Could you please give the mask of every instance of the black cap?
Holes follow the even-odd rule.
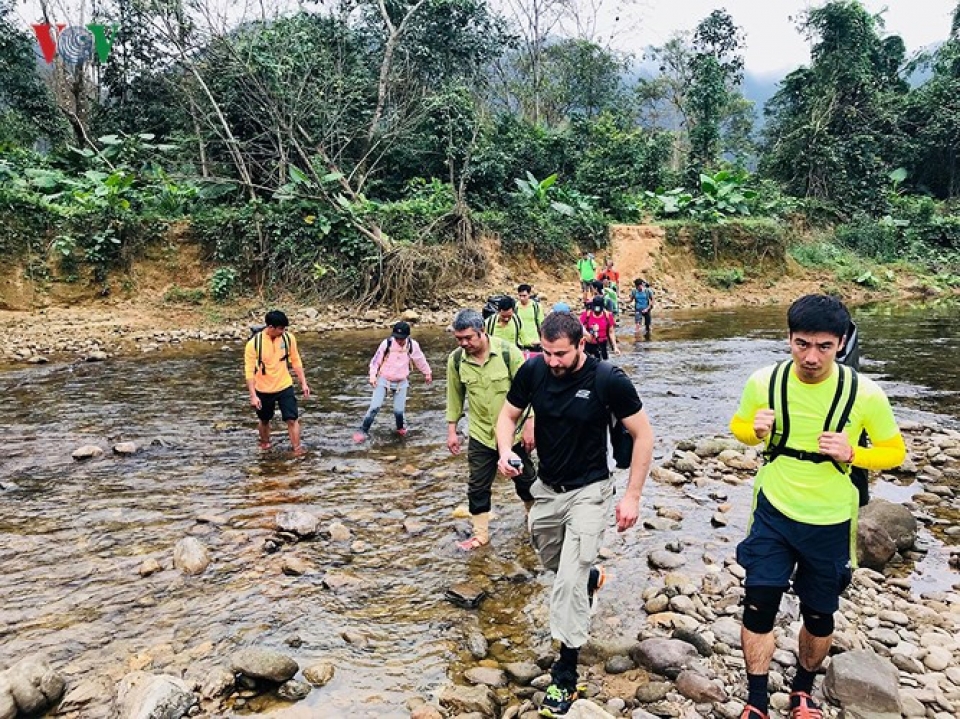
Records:
[[[411,333],[411,327],[407,322],[401,321],[395,324],[392,329],[392,337],[399,339],[405,339],[409,337]]]
[[[592,309],[603,309],[605,304],[603,298],[599,296],[595,296],[591,302]]]

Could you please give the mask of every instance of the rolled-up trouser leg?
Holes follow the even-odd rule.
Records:
[[[386,394],[388,382],[381,377],[377,381],[371,401],[370,405],[362,422],[361,428],[364,433],[368,433],[379,411],[383,404]]]
[[[614,483],[609,479],[570,492],[555,493],[540,482],[536,482],[532,490],[536,501],[530,515],[533,542],[545,566],[556,571],[551,598],[551,635],[569,647],[580,648],[588,639],[590,617],[587,583],[590,569],[597,557],[610,511]],[[557,557],[557,544],[561,549]]]

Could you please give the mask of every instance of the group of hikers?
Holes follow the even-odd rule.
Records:
[[[592,609],[607,575],[597,559],[611,510],[619,533],[631,529],[638,520],[642,492],[652,459],[655,436],[632,379],[590,347],[601,337],[594,296],[579,317],[561,302],[543,316],[528,284],[519,286],[517,303],[498,302],[497,314],[486,318],[476,309],[462,309],[453,319],[452,330],[457,346],[446,358],[447,447],[454,456],[464,451],[458,425],[467,409],[467,494],[473,534],[457,546],[471,552],[490,543],[491,489],[498,472],[512,480],[525,512],[529,538],[544,568],[555,573],[550,600],[550,629],[560,647],[539,712],[544,717],[563,717],[582,691],[577,670],[579,650],[587,641]],[[768,671],[775,647],[774,626],[783,593],[792,588],[799,598],[802,620],[797,669],[789,692],[790,719],[818,719],[823,714],[811,695],[815,676],[831,646],[839,597],[851,580],[858,495],[850,476],[852,468],[879,470],[897,467],[905,458],[905,446],[886,395],[876,383],[839,363],[852,322],[848,310],[838,299],[823,295],[807,295],[793,302],[787,313],[790,360],[759,369],[747,381],[729,428],[746,445],[765,444],[765,462],[756,475],[752,517],[747,536],[737,547],[737,560],[746,572],[741,635],[747,674],[747,702],[740,719],[769,718]],[[285,316],[276,310],[266,315],[266,328],[246,344],[246,371],[251,400],[259,418],[260,447],[269,447],[269,421],[278,403],[295,452],[301,452],[289,365],[308,397],[302,362]],[[403,406],[411,364],[432,381],[430,367],[406,322],[397,322],[372,359],[369,376],[375,395],[354,439],[364,441],[388,390],[393,390],[397,432],[405,434]],[[618,467],[630,469],[624,490],[616,503],[610,449]],[[606,328],[616,353],[614,331]],[[871,446],[857,440],[866,433]]]

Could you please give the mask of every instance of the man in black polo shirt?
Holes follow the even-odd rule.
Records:
[[[652,460],[653,433],[633,383],[616,367],[608,376],[604,404],[598,396],[596,378],[600,361],[585,354],[582,324],[572,314],[555,312],[545,318],[541,327],[542,357],[531,358],[517,371],[496,425],[500,471],[511,478],[520,471],[514,465],[519,458],[512,451],[514,430],[525,408],[532,404],[536,416],[535,441],[540,461],[539,477],[530,490],[535,501],[528,518],[533,543],[545,568],[556,572],[551,599],[551,633],[560,643],[560,656],[551,669],[552,681],[540,710],[543,716],[563,716],[577,697],[577,663],[579,648],[587,641],[593,595],[602,582],[600,568],[592,566],[600,548],[614,492],[614,483],[609,471],[607,438],[611,413],[624,424],[634,441],[628,486],[614,513],[618,531],[630,529],[637,522],[642,489]]]

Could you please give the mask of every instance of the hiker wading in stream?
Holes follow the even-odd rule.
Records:
[[[653,433],[634,385],[620,369],[585,354],[583,327],[574,315],[556,310],[544,319],[541,329],[542,355],[526,362],[518,371],[499,416],[496,428],[500,471],[509,476],[515,476],[517,455],[512,445],[516,425],[529,406],[536,413],[535,442],[540,462],[538,479],[531,488],[534,503],[527,518],[533,544],[545,569],[556,572],[550,603],[551,636],[560,643],[559,657],[551,669],[552,680],[541,706],[541,714],[550,717],[564,716],[578,696],[577,662],[580,648],[586,643],[595,596],[604,579],[603,568],[595,565],[613,501],[614,483],[608,463],[608,438],[612,414],[622,424],[613,429],[621,438],[624,428],[633,443],[625,458],[631,469],[626,489],[614,512],[620,533],[634,526],[638,519],[641,494],[652,459]]]
[[[301,444],[298,406],[294,391],[291,370],[297,375],[305,400],[311,396],[295,337],[287,330],[289,323],[285,313],[274,309],[265,315],[265,327],[259,331],[247,342],[244,355],[245,377],[251,403],[258,417],[259,447],[264,450],[270,449],[270,422],[278,404],[282,419],[286,423],[291,446],[295,455],[303,454],[304,450]]]
[[[789,697],[789,719],[819,719],[823,714],[811,696],[815,676],[830,649],[839,597],[851,581],[859,494],[849,475],[852,466],[881,471],[899,466],[905,458],[905,445],[884,392],[871,380],[835,362],[850,323],[850,314],[840,301],[824,295],[807,295],[794,302],[787,314],[791,360],[756,371],[748,380],[730,426],[738,440],[752,446],[766,440],[765,462],[755,478],[754,505],[748,536],[737,546],[737,560],[746,572],[741,635],[747,674],[748,700],[740,719],[768,719],[768,671],[775,648],[774,625],[783,593],[792,587],[798,597],[803,624],[799,636],[798,666]],[[870,448],[854,446],[864,429],[874,443]]]
[[[457,545],[461,550],[470,551],[488,544],[492,485],[497,473],[497,444],[494,431],[497,418],[513,379],[524,361],[522,352],[518,347],[486,334],[484,320],[479,312],[467,309],[459,312],[453,321],[453,334],[460,346],[450,354],[447,361],[447,390],[446,417],[448,425],[447,447],[453,455],[459,455],[463,447],[456,427],[463,414],[465,399],[469,409],[469,439],[467,451],[468,473],[468,500],[474,535]],[[533,417],[529,416],[523,424],[521,438],[514,436],[511,443],[521,468],[512,474],[517,494],[528,509],[532,502],[530,487],[537,475],[528,453],[533,446]]]

